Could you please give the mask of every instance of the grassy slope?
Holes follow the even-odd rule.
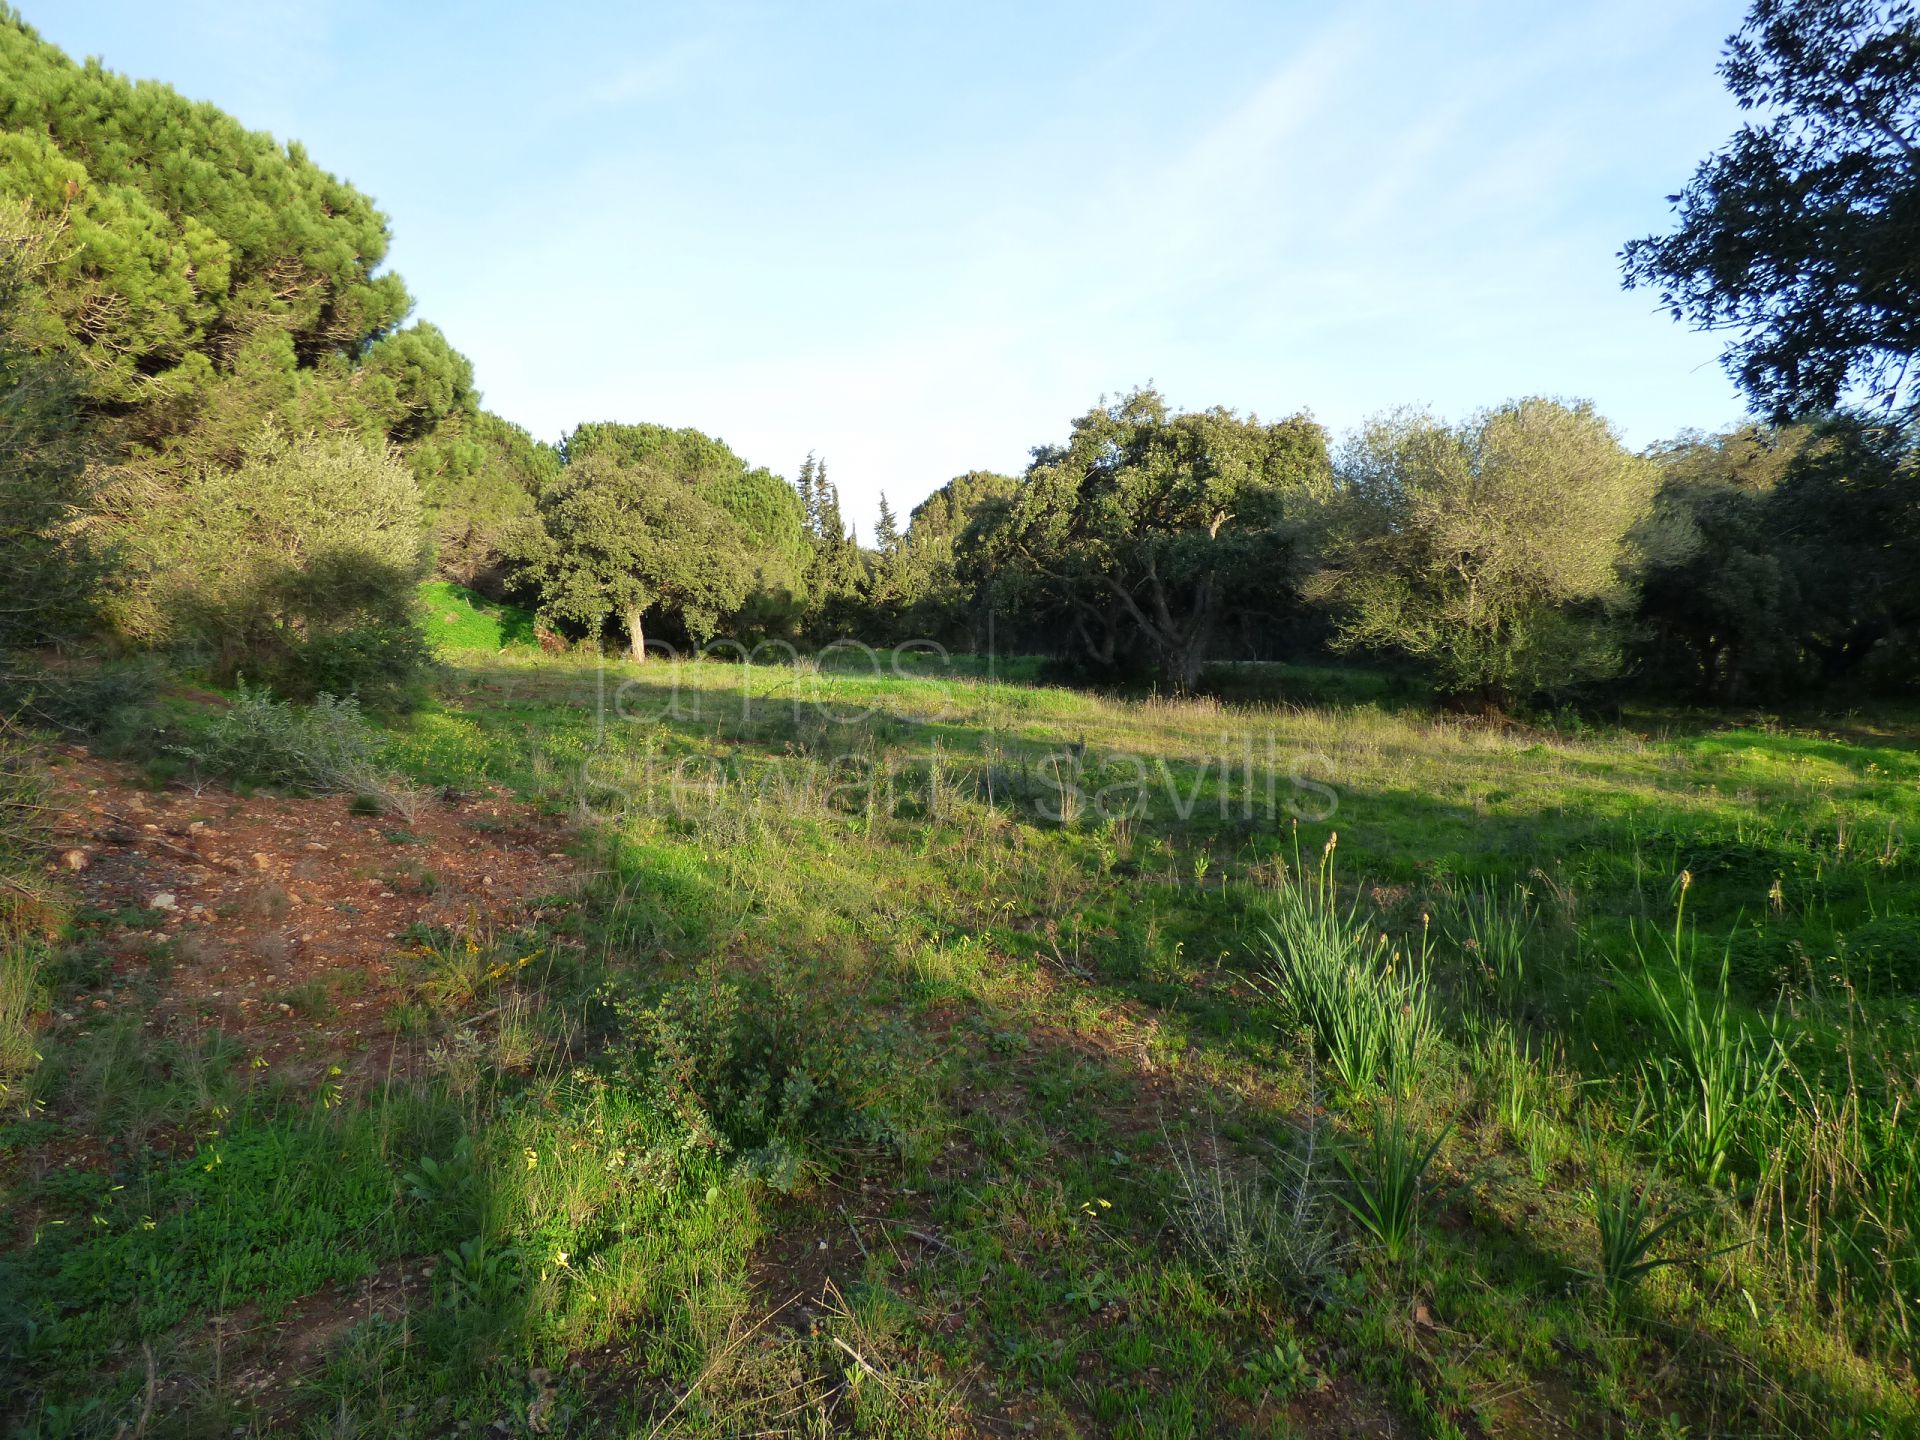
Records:
[[[440,706],[389,740],[391,763],[439,785],[499,780],[585,821],[599,880],[547,943],[564,961],[527,989],[553,1061],[494,1065],[505,1027],[447,1012],[438,1082],[405,1101],[374,1096],[299,1126],[288,1096],[234,1124],[264,1150],[321,1130],[353,1162],[332,1183],[351,1209],[387,1174],[402,1203],[363,1226],[362,1263],[447,1251],[417,1327],[362,1326],[305,1402],[370,1434],[435,1433],[458,1418],[519,1423],[545,1393],[610,1434],[670,1427],[738,1433],[815,1418],[864,1433],[947,1434],[964,1415],[1044,1433],[1473,1433],[1914,1434],[1907,1327],[1914,1283],[1914,1143],[1899,1111],[1914,1072],[1915,880],[1903,839],[1919,808],[1911,727],[1849,738],[1752,730],[1559,738],[1383,712],[1121,702],[1031,686],[699,666],[601,674],[503,656],[456,672]],[[1396,1261],[1331,1202],[1348,1184],[1326,1154],[1361,1148],[1383,1097],[1342,1094],[1282,1014],[1245,983],[1276,888],[1316,873],[1331,847],[1335,876],[1406,955],[1430,951],[1439,1028],[1402,1110],[1440,1145],[1415,1246]],[[1690,872],[1688,971],[1712,979],[1726,951],[1737,1028],[1779,1014],[1793,1066],[1742,1122],[1719,1185],[1694,1184],[1668,1152],[1689,1111],[1687,1085],[1646,1084],[1641,1056],[1667,1053],[1634,942],[1677,994],[1661,944],[1681,871]],[[1596,1164],[1682,1220],[1655,1253],[1674,1259],[1609,1306],[1581,1274],[1598,1264],[1585,1187]],[[1106,822],[1089,806],[1060,822],[1062,766],[1087,796],[1127,799],[1146,764],[1149,813]],[[1466,923],[1490,912],[1525,928],[1518,963],[1497,977]],[[46,1392],[74,1394],[94,1338],[41,1342]],[[268,1259],[260,1290],[296,1294],[308,1272]],[[1251,791],[1306,815],[1300,825],[1246,816]],[[144,1246],[135,1223],[114,1268],[138,1271]],[[1302,1253],[1324,1228],[1330,1266]],[[1254,1191],[1287,1203],[1269,1224]]]
[[[511,648],[526,648],[534,645],[534,616],[524,608],[494,602],[465,587],[442,581],[428,581],[419,586],[421,612],[427,635],[438,650],[451,653],[477,651],[496,652]]]

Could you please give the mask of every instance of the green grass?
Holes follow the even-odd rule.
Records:
[[[426,935],[410,951],[409,1080],[303,1091],[139,1026],[91,1020],[45,1032],[31,1106],[4,1134],[14,1247],[0,1290],[5,1404],[27,1434],[111,1434],[140,1420],[146,1353],[192,1378],[161,1396],[149,1434],[258,1426],[269,1402],[331,1434],[432,1435],[570,1412],[570,1433],[947,1435],[985,1424],[1044,1435],[1538,1434],[1547,1417],[1574,1434],[1909,1435],[1920,1432],[1912,1367],[1920,1161],[1909,1101],[1920,1048],[1920,885],[1905,841],[1920,813],[1920,722],[1896,712],[1850,727],[1518,730],[1349,697],[1329,706],[1110,698],[1039,684],[1031,665],[617,666],[601,671],[516,652],[456,659],[434,707],[385,733],[381,762],[427,785],[498,783],[578,829],[591,880],[525,936]],[[400,1276],[406,1317],[362,1318],[268,1401],[225,1391],[204,1338],[240,1298],[271,1310],[321,1282],[374,1287]],[[242,1218],[201,1165],[208,1145],[247,1167],[262,1202]],[[184,1280],[138,1290],[149,1262],[232,1278],[245,1294]],[[33,1162],[74,1144],[105,1159],[57,1170]]]
[[[524,649],[535,646],[534,618],[531,610],[491,601],[469,589],[446,581],[427,581],[419,586],[421,616],[427,635],[437,651],[450,654],[475,651],[493,653],[515,648]]]

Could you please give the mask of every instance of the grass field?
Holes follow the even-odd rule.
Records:
[[[427,1062],[404,1083],[288,1086],[220,1045],[121,1025],[44,1032],[40,1065],[14,1074],[4,1130],[13,1245],[0,1265],[0,1404],[23,1436],[211,1433],[764,1435],[1920,1435],[1912,1359],[1920,1280],[1919,1064],[1920,890],[1906,840],[1920,807],[1920,723],[1903,713],[1809,725],[1508,728],[1398,705],[1125,701],[1031,684],[1031,667],[673,665],[595,668],[508,649],[508,624],[474,611],[431,708],[383,735],[383,763],[426,786],[503,785],[571,829],[582,880],[537,931],[424,936],[414,1030]],[[425,1275],[408,1313],[359,1322],[270,1394],[235,1394],[220,1377],[220,1323],[397,1274]],[[57,955],[43,967],[48,1004],[75,982]]]

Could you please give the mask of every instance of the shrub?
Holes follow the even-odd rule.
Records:
[[[88,736],[96,753],[126,756],[155,754],[154,737],[164,729],[155,705],[165,678],[164,666],[153,656],[129,659],[55,665],[17,666],[0,678],[0,704],[16,716],[59,731]]]
[[[173,747],[205,774],[304,792],[367,791],[377,787],[377,772],[373,762],[375,743],[355,699],[322,695],[310,706],[293,705],[243,683],[232,705],[209,724],[193,743]]]
[[[649,1093],[684,1126],[693,1142],[738,1158],[745,1169],[778,1189],[793,1189],[808,1169],[810,1147],[835,1142],[899,1144],[880,1101],[895,1086],[887,1044],[853,1024],[850,1009],[830,994],[802,991],[792,975],[780,967],[750,991],[708,969],[690,981],[673,987],[649,1006],[633,996],[613,996],[613,1008],[628,1028],[625,1040],[615,1047],[614,1062],[620,1077]]]
[[[352,696],[369,709],[392,712],[409,710],[419,701],[423,673],[433,664],[432,649],[419,627],[412,623],[378,622],[341,629],[316,631],[292,643],[281,663],[265,675],[276,690],[294,699],[311,699],[322,694]]]
[[[1169,1144],[1177,1189],[1167,1211],[1176,1233],[1207,1277],[1230,1297],[1245,1298],[1271,1282],[1304,1299],[1320,1298],[1334,1270],[1341,1249],[1331,1222],[1328,1187],[1321,1172],[1319,1134],[1309,1130],[1297,1151],[1285,1156],[1279,1166],[1264,1173],[1242,1173],[1223,1163],[1216,1138],[1209,1157],[1197,1156],[1191,1144]]]
[[[238,468],[207,468],[178,505],[162,512],[139,542],[159,581],[121,616],[123,629],[204,652],[222,681],[246,673],[296,698],[354,694],[371,706],[390,706],[410,699],[412,678],[430,655],[418,623],[416,586],[426,566],[419,495],[413,476],[395,454],[352,436],[291,437],[270,424],[255,437]]]

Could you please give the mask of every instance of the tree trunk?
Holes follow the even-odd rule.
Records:
[[[644,663],[646,659],[645,643],[642,620],[643,612],[640,607],[628,607],[625,617],[626,625],[629,635],[631,657],[635,663]]]

